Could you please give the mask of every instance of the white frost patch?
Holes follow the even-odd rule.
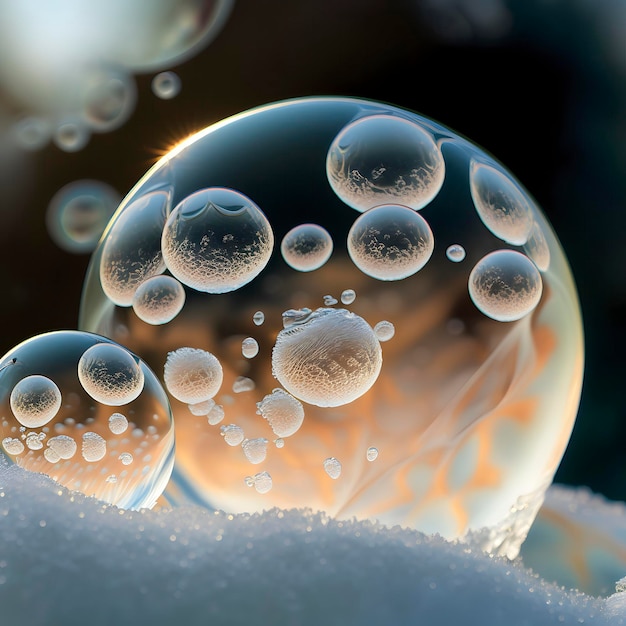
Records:
[[[604,600],[565,591],[538,579],[528,571],[505,560],[470,551],[465,546],[397,527],[389,529],[371,522],[341,522],[305,511],[272,511],[253,515],[228,515],[188,506],[168,511],[126,511],[63,489],[47,477],[0,465],[0,605],[3,624],[28,626],[138,624],[160,625],[253,624],[342,625],[458,625],[503,626],[589,623],[618,625],[626,622],[623,594]]]

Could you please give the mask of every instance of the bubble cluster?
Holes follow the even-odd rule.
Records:
[[[285,262],[295,270],[306,272],[318,269],[326,263],[332,254],[333,246],[333,241],[327,230],[317,224],[302,224],[291,229],[283,238],[281,244],[281,252]]]
[[[172,396],[183,403],[194,404],[213,398],[220,388],[223,380],[223,371],[220,362],[213,354],[201,349],[184,347],[168,353],[164,369],[164,381],[167,389]]]

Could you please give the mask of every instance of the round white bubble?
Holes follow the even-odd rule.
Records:
[[[254,439],[245,439],[241,444],[244,454],[249,462],[253,464],[258,464],[266,460],[268,440],[265,438],[256,438]]]
[[[292,228],[283,238],[281,244],[281,253],[286,263],[295,270],[306,272],[316,270],[323,266],[331,256],[333,249],[333,241],[327,230],[316,224],[307,223]]]
[[[239,426],[234,424],[228,424],[230,425],[225,425],[220,428],[220,433],[224,438],[225,442],[232,447],[240,445],[244,439],[244,433],[243,429]]]
[[[119,413],[113,413],[109,418],[109,428],[112,433],[118,435],[123,433],[127,430],[128,426],[128,420],[123,414]]]
[[[73,457],[77,450],[77,445],[74,439],[65,435],[59,435],[49,439],[47,442],[48,449],[45,451],[49,453],[46,457],[49,462],[56,462],[60,459],[67,460]],[[55,458],[56,456],[56,460],[51,460]]]
[[[186,296],[184,288],[178,280],[168,275],[157,275],[149,278],[139,285],[133,297],[132,306],[135,313],[142,321],[154,325],[164,324],[174,319],[183,308]]]
[[[37,428],[43,426],[55,417],[61,407],[62,397],[58,386],[49,378],[39,375],[32,375],[24,378],[17,383],[11,392],[10,401],[11,410],[19,423],[28,428]]]
[[[300,401],[282,389],[278,388],[267,395],[261,401],[257,403],[257,413],[267,420],[275,435],[280,438],[288,437],[299,431],[304,419],[304,409]]]
[[[491,253],[482,258],[471,271],[468,284],[470,296],[475,305],[482,313],[495,320],[505,322],[516,321],[530,313],[540,301],[543,288],[541,276],[536,266],[524,255],[514,250],[502,249]]]
[[[159,98],[165,100],[174,98],[180,93],[182,84],[179,76],[175,72],[169,71],[163,71],[154,76],[151,83],[152,92]]]
[[[211,353],[204,350],[187,347],[183,347],[168,353],[164,369],[164,382],[170,394],[179,401],[189,404],[195,404],[213,398],[220,388],[223,380],[223,371],[219,360]]]
[[[451,244],[446,250],[446,255],[449,260],[453,262],[460,262],[464,260],[466,255],[465,249],[459,244]]]
[[[346,305],[352,304],[355,301],[356,297],[356,292],[352,289],[347,289],[342,292],[342,293],[340,298],[342,303]]]
[[[242,342],[242,355],[248,359],[253,358],[258,354],[259,350],[259,345],[255,338],[250,337],[246,337]]]
[[[81,450],[83,458],[88,462],[96,462],[105,457],[107,448],[105,439],[95,432],[85,432],[82,436],[82,450]]]
[[[395,326],[391,322],[386,320],[382,320],[375,325],[373,330],[377,338],[380,342],[385,342],[391,340],[395,334]]]

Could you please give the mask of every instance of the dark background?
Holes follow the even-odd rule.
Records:
[[[228,115],[275,100],[308,95],[349,95],[376,99],[403,106],[431,117],[475,141],[505,163],[537,199],[553,224],[570,261],[578,285],[586,334],[586,373],[579,419],[556,480],[586,486],[615,499],[626,500],[624,379],[626,291],[626,17],[626,2],[567,0],[266,0],[238,0],[222,32],[206,49],[174,69],[182,79],[181,95],[167,102],[155,98],[150,89],[151,75],[137,76],[139,100],[132,118],[120,130],[95,136],[81,152],[67,154],[52,146],[34,154],[0,150],[1,222],[0,231],[0,354],[39,332],[76,327],[81,289],[89,257],[66,254],[50,241],[43,218],[50,198],[62,185],[84,177],[106,181],[124,195],[161,153],[182,137]]]

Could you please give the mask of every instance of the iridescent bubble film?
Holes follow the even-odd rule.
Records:
[[[477,146],[427,117],[382,103],[345,98],[306,98],[271,104],[229,118],[194,135],[163,158],[138,182],[120,206],[91,262],[83,293],[80,326],[123,342],[162,375],[170,354],[180,350],[213,354],[224,377],[210,405],[194,414],[188,405],[207,400],[208,394],[170,399],[176,419],[177,465],[166,494],[175,502],[189,500],[233,512],[280,507],[311,507],[341,518],[371,518],[473,542],[490,551],[515,557],[567,445],[579,400],[583,361],[581,320],[575,288],[563,250],[539,207],[511,172]],[[327,231],[333,243],[333,255],[315,271],[295,270],[275,245],[257,265],[258,243],[270,230],[276,243],[301,224],[316,224]],[[157,328],[143,323],[129,306],[141,282],[157,274],[176,275],[188,292],[184,306],[175,318]],[[516,307],[520,317],[504,322],[477,300],[470,273],[485,258],[496,261],[490,275],[511,280],[510,290],[501,292],[506,303],[520,294],[518,275],[534,280],[532,306]],[[206,192],[221,188],[249,199],[265,218],[238,240],[233,230],[213,228]],[[368,242],[380,269],[371,272],[351,250],[350,232],[377,217]],[[163,227],[175,223],[181,206],[191,206],[182,217],[205,225],[190,235]],[[232,281],[238,259],[247,259],[247,279]],[[448,250],[462,241],[464,262],[451,262]],[[180,358],[173,381],[184,380],[191,371]],[[181,265],[160,243],[190,254]],[[202,269],[199,284],[185,278],[191,266]],[[206,289],[207,281],[229,281],[229,289]],[[511,253],[526,273],[508,272]],[[228,271],[206,272],[206,259]],[[146,242],[139,255],[136,239]],[[198,193],[205,201],[190,205]]]

